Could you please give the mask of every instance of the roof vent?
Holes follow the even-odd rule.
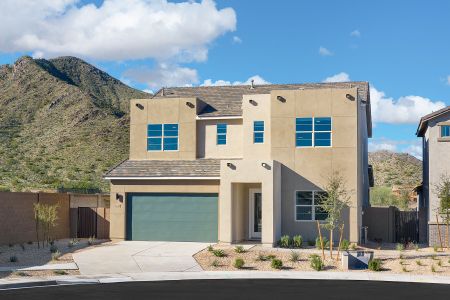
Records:
[[[254,85],[254,79],[251,79],[251,84],[250,89],[254,89],[255,88]]]

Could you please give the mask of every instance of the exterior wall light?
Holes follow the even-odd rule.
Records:
[[[249,102],[249,103],[255,106],[257,106],[257,102],[254,100],[250,99]]]
[[[355,97],[350,94],[346,94],[346,98],[351,101],[354,101],[355,99]]]
[[[237,169],[235,168],[237,167],[233,164],[229,162],[225,165],[228,165],[226,166],[233,170]]]
[[[286,99],[285,98],[281,96],[277,96],[277,100],[278,100],[283,103],[287,102],[286,101]]]
[[[118,193],[116,193],[116,201],[123,202],[123,196]]]
[[[196,106],[191,102],[187,101],[186,104],[188,107],[193,108]]]
[[[261,166],[269,170],[271,169],[270,165],[268,165],[268,164],[263,162],[262,164],[261,162]]]
[[[136,103],[136,107],[140,109],[141,110],[145,109],[144,108],[144,106],[142,104],[138,103]]]

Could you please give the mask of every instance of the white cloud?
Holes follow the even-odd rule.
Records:
[[[211,79],[207,79],[200,85],[203,86],[217,86],[236,85],[249,85],[251,84],[251,80],[254,80],[254,85],[260,85],[269,84],[271,83],[267,81],[260,76],[258,75],[254,75],[243,82],[239,81],[234,81],[234,82],[223,80],[212,81]]]
[[[350,36],[355,37],[360,37],[361,35],[361,34],[359,30],[355,30],[351,32],[350,35]]]
[[[407,153],[419,159],[422,159],[422,148],[420,139],[410,140],[391,140],[383,138],[375,139],[370,140],[369,145],[369,151],[371,152],[383,150],[387,150],[393,152],[400,152]]]
[[[346,82],[350,81],[350,78],[348,74],[344,72],[342,72],[337,74],[336,74],[332,76],[328,77],[323,80],[323,82]]]
[[[143,67],[139,68],[130,69],[124,72],[123,76],[132,80],[133,81],[147,84],[150,89],[158,89],[162,87],[187,86],[199,83],[197,71],[193,69],[171,64],[161,63],[155,68],[151,69]]]
[[[234,44],[238,44],[242,43],[242,39],[241,38],[237,36],[233,36],[232,41]]]
[[[441,101],[433,101],[428,98],[414,95],[402,96],[397,99],[393,99],[392,97],[387,97],[383,91],[379,91],[375,87],[371,87],[370,90],[371,108],[373,121],[376,122],[398,124],[417,124],[422,116],[445,107],[445,103]]]
[[[330,51],[330,50],[326,48],[321,46],[318,51],[320,55],[325,56],[330,56],[334,55],[334,53]]]
[[[422,160],[423,155],[422,150],[422,146],[420,145],[414,145],[414,144],[405,148],[403,152],[409,153],[411,155],[417,158]]]
[[[389,151],[396,152],[397,150],[397,146],[396,144],[391,142],[392,141],[384,141],[382,142],[369,142],[368,147],[369,145],[369,151],[371,152],[383,150],[387,150]]]
[[[43,56],[72,55],[104,60],[119,60],[153,58],[163,62],[173,58],[179,61],[204,61],[207,57],[208,45],[219,36],[236,28],[236,14],[232,8],[217,9],[214,0],[204,0],[199,3],[193,1],[174,3],[163,0],[105,0],[99,7],[92,4],[80,4],[78,0],[42,0],[38,1],[18,0],[1,0],[0,5],[0,17],[4,31],[0,29],[0,52],[30,51],[39,57]]]

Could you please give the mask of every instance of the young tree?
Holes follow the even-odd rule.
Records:
[[[323,211],[327,213],[324,226],[329,231],[330,235],[329,244],[330,242],[330,256],[333,257],[333,230],[339,227],[342,222],[342,210],[350,204],[350,192],[346,189],[345,185],[345,181],[343,177],[337,172],[333,172],[329,178],[328,178],[326,186],[324,188],[325,193],[321,194],[320,199],[321,202],[320,207]]]
[[[440,214],[442,219],[446,224],[446,231],[447,241],[446,245],[449,249],[449,232],[450,210],[450,176],[447,174],[442,174],[438,182],[434,187],[436,196],[439,198],[439,206],[437,209],[438,214]]]
[[[56,226],[56,222],[58,218],[57,214],[57,210],[59,206],[57,204],[53,205],[36,203],[34,205],[34,211],[36,231],[37,240],[39,249],[40,245],[40,239],[41,237],[43,247],[45,246],[45,242],[49,243],[50,237],[50,232],[52,228]]]

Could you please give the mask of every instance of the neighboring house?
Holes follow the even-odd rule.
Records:
[[[332,172],[338,171],[345,178],[347,187],[351,192],[351,204],[344,214],[345,226],[344,237],[353,242],[359,242],[362,223],[362,207],[368,204],[369,191],[368,140],[372,133],[369,88],[368,82],[350,82],[346,83],[333,83],[239,86],[165,88],[156,93],[152,99],[131,100],[130,109],[130,157],[107,173],[104,178],[111,180],[111,239],[193,241],[233,243],[248,240],[260,240],[262,244],[272,246],[284,235],[302,235],[306,241],[317,238],[317,221],[327,218],[318,205],[320,193]]]
[[[435,187],[442,175],[446,174],[450,176],[450,106],[446,107],[421,118],[418,128],[416,133],[418,137],[422,137],[423,145],[423,185],[421,191],[419,210],[426,210],[428,217],[428,239],[429,245],[435,245],[439,244],[439,240],[436,216],[437,210],[439,206],[439,200],[435,192]],[[440,232],[445,233],[443,224]]]

